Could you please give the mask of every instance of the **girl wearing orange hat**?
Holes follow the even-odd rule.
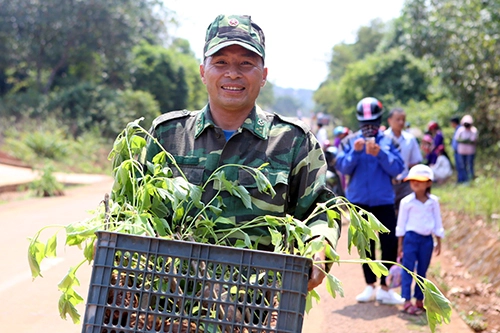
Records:
[[[418,275],[425,277],[430,264],[433,251],[439,256],[441,248],[441,239],[444,234],[438,198],[430,193],[434,177],[433,171],[428,165],[418,164],[410,169],[405,181],[409,181],[413,192],[401,200],[396,229],[396,235],[398,239],[398,255],[401,259],[402,265],[412,272],[416,269]],[[421,314],[424,310],[423,302],[424,296],[420,287],[416,284],[413,296],[412,293],[412,277],[405,269],[402,274],[401,295],[405,300],[404,312],[415,315]],[[412,302],[412,296],[416,299],[415,306]],[[433,236],[436,238],[435,246]]]

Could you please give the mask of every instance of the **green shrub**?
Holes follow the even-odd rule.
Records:
[[[77,138],[69,142],[70,146],[70,153],[69,158],[65,159],[64,165],[59,165],[57,169],[64,171],[69,171],[85,173],[99,173],[108,174],[111,172],[109,162],[107,158],[112,146],[112,142],[100,135],[100,131],[96,126],[89,131],[85,132]]]
[[[28,90],[26,91],[0,97],[0,118],[9,119],[7,118],[13,117],[18,120],[25,117],[32,118],[47,117],[46,108],[47,96],[40,93],[35,90]]]
[[[57,161],[61,161],[68,156],[68,143],[61,133],[58,132],[40,131],[29,133],[24,132],[18,138],[8,137],[5,140],[5,149],[15,157],[29,163],[36,164],[42,162],[46,159]]]
[[[59,91],[51,94],[50,101],[47,106],[47,112],[63,120],[68,127],[71,135],[76,138],[85,132],[97,127],[100,132],[100,136],[111,139],[114,139],[127,123],[144,116],[147,121],[151,122],[156,116],[160,115],[159,106],[151,94],[143,91],[124,90],[117,90],[101,85],[86,82]]]
[[[57,180],[53,173],[55,168],[50,164],[45,166],[40,177],[32,182],[29,186],[30,190],[34,191],[35,195],[39,197],[43,197],[60,196],[64,194],[63,190],[64,186],[59,182]]]

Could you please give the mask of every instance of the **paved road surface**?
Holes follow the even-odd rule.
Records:
[[[64,197],[22,200],[0,205],[0,221],[1,225],[0,242],[0,252],[2,258],[0,280],[0,332],[33,333],[64,333],[81,332],[81,327],[73,324],[70,318],[67,322],[60,318],[58,313],[58,300],[60,295],[56,285],[67,272],[69,267],[68,262],[75,262],[76,259],[81,260],[82,256],[76,249],[64,248],[62,239],[59,240],[59,252],[61,259],[49,261],[42,278],[38,278],[32,282],[27,259],[28,238],[33,236],[41,227],[48,225],[63,225],[73,222],[82,220],[90,216],[88,211],[96,207],[112,186],[112,181],[108,179],[97,184],[75,188],[67,191]],[[86,299],[91,269],[87,264],[80,269],[81,284],[80,293]],[[46,231],[49,237],[56,229]],[[83,316],[84,307],[80,306],[80,311]]]
[[[39,332],[64,333],[81,332],[81,326],[72,324],[71,320],[65,321],[58,316],[57,301],[60,295],[56,285],[69,269],[68,262],[74,262],[73,258],[81,259],[79,251],[59,246],[60,259],[50,261],[43,273],[45,278],[38,278],[32,283],[26,257],[28,238],[43,226],[50,225],[63,225],[89,217],[88,211],[96,207],[111,187],[111,179],[104,178],[101,182],[68,190],[64,197],[23,200],[0,205],[0,221],[2,229],[0,236],[0,252],[2,256],[2,262],[0,278],[0,314],[1,332],[31,333]],[[355,264],[345,264],[333,268],[333,272],[344,284],[345,298],[332,299],[326,292],[323,285],[318,288],[323,300],[306,317],[302,333],[337,332],[371,333],[378,332],[390,333],[403,332],[431,332],[413,317],[401,314],[398,307],[376,305],[375,303],[367,304],[357,304],[354,300],[355,295],[363,288],[361,268]],[[450,325],[444,326],[438,332],[467,333],[471,332],[460,319],[455,317]],[[87,264],[80,269],[81,295],[86,298],[91,268]],[[338,249],[342,258],[348,258],[345,243],[347,237],[343,235]],[[84,306],[80,306],[79,310],[83,317]],[[46,235],[53,235],[51,230]]]

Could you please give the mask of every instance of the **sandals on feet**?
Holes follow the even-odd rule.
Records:
[[[424,309],[413,305],[410,303],[408,303],[404,305],[403,312],[407,313],[408,314],[417,316],[422,314],[424,311]]]
[[[423,301],[419,300],[417,300],[415,304],[415,306],[423,311],[425,311],[425,310],[424,306]]]

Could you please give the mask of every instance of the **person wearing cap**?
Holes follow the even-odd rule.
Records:
[[[438,199],[435,195],[431,195],[431,187],[434,180],[434,174],[430,167],[423,164],[419,164],[411,168],[404,181],[409,182],[413,192],[401,200],[396,229],[396,235],[398,239],[398,257],[402,258],[400,263],[412,273],[415,269],[418,276],[425,277],[430,264],[433,251],[439,256],[441,249],[441,240],[444,236],[444,232]],[[401,291],[404,302],[403,310],[409,314],[418,315],[424,311],[423,301],[424,295],[417,283],[412,296],[412,276],[404,269],[402,277]],[[415,306],[412,302],[412,297],[416,299]]]
[[[399,145],[401,156],[404,162],[404,171],[393,179],[393,187],[395,194],[395,208],[397,213],[401,199],[412,192],[409,183],[402,181],[407,175],[410,168],[417,164],[421,163],[423,159],[418,142],[412,134],[405,130],[406,118],[406,112],[401,108],[394,108],[389,112],[388,119],[389,128],[383,132],[384,134],[394,139]]]
[[[340,144],[340,143],[345,137],[349,135],[349,128],[344,126],[340,126],[340,125],[336,127],[335,127],[333,132],[334,138],[334,146],[338,148]]]
[[[468,115],[464,115],[461,120],[461,125],[455,133],[454,138],[457,143],[457,148],[458,158],[461,164],[464,168],[464,174],[463,179],[461,183],[470,181],[475,178],[474,168],[474,164],[478,134],[477,128],[473,124],[473,120],[472,116]]]
[[[404,171],[404,163],[394,140],[379,130],[383,112],[383,104],[374,97],[367,97],[358,102],[356,109],[356,114],[360,127],[359,131],[348,136],[341,142],[341,151],[337,154],[336,168],[348,178],[346,190],[346,197],[353,204],[373,214],[391,232],[379,234],[382,260],[396,262],[397,256],[397,238],[395,237],[396,217],[394,205],[395,197],[391,180]],[[371,270],[368,265],[364,263],[363,270],[366,285],[364,290],[355,298],[359,302],[368,302],[376,300],[380,303],[395,305],[404,303],[402,299],[396,292],[387,286],[386,277],[382,276],[380,280],[380,287],[375,292],[375,285],[377,281],[377,277]],[[374,260],[377,252],[375,242],[371,242],[369,258]],[[387,265],[389,269],[391,265]]]
[[[461,127],[460,122],[460,118],[457,116],[453,116],[450,120],[450,124],[454,129],[454,133],[451,141],[451,145],[453,149],[454,155],[455,167],[457,171],[457,183],[461,183],[466,181],[466,176],[465,167],[463,164],[462,160],[459,156],[458,151],[458,143],[455,138],[455,136],[459,128]]]
[[[424,134],[421,140],[420,147],[423,152],[424,152],[425,156],[425,164],[430,165],[435,164],[437,160],[437,155],[435,152],[434,140],[430,134]]]
[[[227,179],[244,187],[249,193],[252,199],[249,207],[239,198],[225,191],[219,192],[212,182],[203,190],[202,201],[206,203],[215,196],[221,204],[221,211],[211,209],[209,214],[218,214],[239,225],[264,215],[283,216],[290,215],[301,220],[307,218],[317,205],[335,197],[326,187],[325,176],[327,167],[321,147],[314,135],[303,122],[264,111],[255,103],[261,88],[265,85],[268,71],[265,65],[265,37],[261,28],[248,15],[220,15],[207,27],[203,61],[200,67],[200,75],[208,93],[208,104],[200,111],[175,111],[164,114],[154,120],[151,132],[167,152],[173,155],[177,163],[190,182],[197,185],[204,184],[215,170],[225,165],[224,170]],[[340,222],[329,228],[326,214],[320,214],[309,224],[315,236],[326,238],[329,246],[335,248],[340,234]],[[260,192],[255,179],[237,165],[259,168],[266,163],[261,170],[268,178],[276,192],[275,196]],[[265,226],[247,231],[253,241],[258,240],[258,249],[272,251],[271,235]],[[319,285],[324,277],[323,271],[314,264],[308,286],[310,290]],[[161,151],[160,147],[149,141],[145,157],[148,162]],[[325,253],[318,253],[314,260],[321,261],[325,259]],[[175,174],[177,168],[171,168]]]

